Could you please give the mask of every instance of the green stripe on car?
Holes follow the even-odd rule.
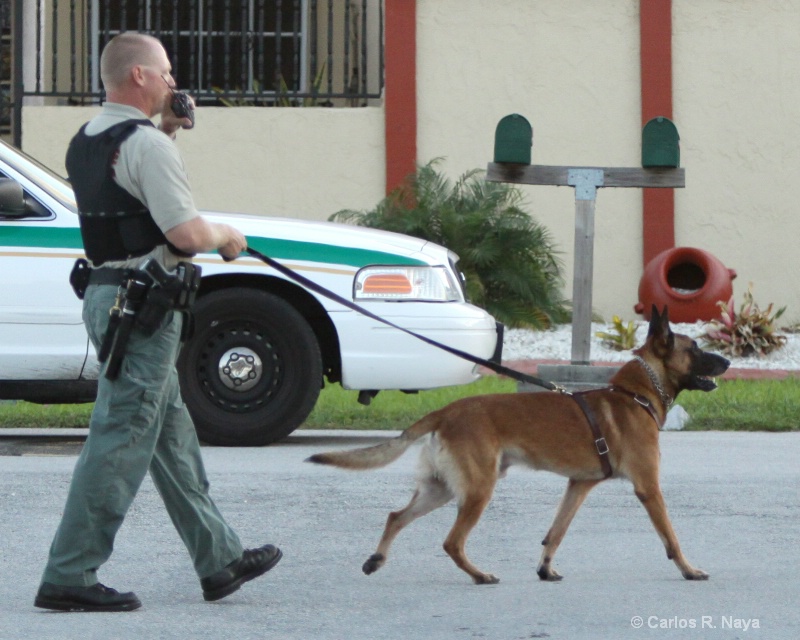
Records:
[[[358,268],[372,264],[426,265],[423,261],[390,253],[356,248],[351,248],[308,242],[248,236],[248,244],[268,256],[276,259],[347,265]],[[41,228],[27,225],[18,227],[8,226],[0,227],[0,246],[26,248],[46,248],[83,249],[79,228]]]

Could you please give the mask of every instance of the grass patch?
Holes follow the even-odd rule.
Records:
[[[494,393],[512,393],[516,391],[516,382],[495,376],[487,376],[472,384],[422,391],[416,394],[406,394],[399,391],[382,391],[374,398],[369,406],[363,406],[357,402],[358,391],[345,391],[340,385],[329,385],[324,389],[314,410],[301,428],[318,429],[391,430],[403,430],[428,413],[463,397]]]
[[[89,418],[94,404],[35,404],[22,401],[1,401],[0,406],[0,428],[88,428]]]
[[[676,402],[685,408],[691,419],[685,428],[689,430],[756,431],[780,432],[800,430],[800,417],[797,412],[800,405],[800,378],[792,377],[782,380],[724,380],[719,383],[719,388],[711,393],[693,392],[683,392]]]
[[[741,380],[721,381],[718,389],[712,393],[683,392],[677,402],[691,415],[686,430],[761,431],[800,431],[800,378],[791,377],[784,380]],[[425,391],[409,395],[398,391],[381,391],[368,407],[356,403],[357,392],[344,390],[338,385],[329,385],[324,389],[314,410],[301,428],[314,429],[403,430],[424,415],[462,397],[493,393],[512,393],[516,391],[516,382],[495,376],[488,376],[472,384]],[[93,404],[63,405],[42,405],[12,401],[0,403],[0,428],[86,428]]]
[[[511,393],[516,391],[516,382],[492,375],[470,384],[424,391],[414,394],[406,394],[399,391],[381,391],[367,407],[357,403],[358,392],[345,390],[339,385],[328,385],[322,392],[316,406],[301,428],[314,429],[394,430],[405,429],[422,416],[457,399],[468,396],[493,393]],[[40,405],[21,401],[1,401],[0,406],[0,428],[87,428],[93,404]]]

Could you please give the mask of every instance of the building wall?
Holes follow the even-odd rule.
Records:
[[[197,109],[195,129],[179,132],[177,139],[187,167],[197,207],[205,209],[324,220],[331,214],[343,208],[367,209],[384,197],[385,171],[384,121],[382,108],[336,109],[296,108],[202,107]],[[64,159],[69,141],[82,124],[99,111],[99,107],[36,106],[23,109],[23,149],[62,175],[66,173]]]
[[[533,163],[542,165],[639,167],[641,120],[638,1],[532,0],[417,0],[417,162],[443,157],[441,168],[452,177],[492,161],[494,128],[501,117],[516,112],[528,118],[534,129]],[[800,155],[796,150],[800,136],[800,30],[800,0],[763,3],[723,0],[673,0],[673,77],[674,119],[681,136],[681,165],[686,168],[686,189],[676,190],[675,243],[709,250],[740,275],[733,284],[737,300],[752,281],[757,302],[788,305],[787,321],[800,321],[800,279],[792,277],[800,228],[794,205],[800,201]],[[200,108],[196,130],[178,135],[200,207],[320,219],[341,208],[371,208],[385,193],[384,111],[378,107],[362,109],[309,109]],[[632,320],[642,268],[642,198],[640,189],[603,189],[597,193],[593,308],[608,319],[614,313]],[[23,149],[61,171],[68,138],[93,111],[82,107],[25,107],[23,129]],[[572,188],[522,186],[532,214],[552,231],[566,268],[565,296],[571,295],[575,197]]]
[[[681,135],[682,164],[686,167],[687,188],[676,193],[676,242],[681,245],[696,245],[706,248],[739,273],[734,288],[738,306],[741,294],[752,281],[756,301],[763,307],[771,301],[780,306],[788,305],[785,321],[800,322],[800,280],[795,275],[800,264],[797,248],[800,235],[800,179],[800,116],[800,0],[765,3],[713,1],[698,4],[688,0],[675,0],[673,8],[674,113]]]

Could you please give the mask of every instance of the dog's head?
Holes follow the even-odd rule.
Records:
[[[723,374],[731,363],[724,357],[702,350],[693,339],[686,335],[673,333],[670,326],[667,307],[660,313],[653,304],[652,312],[647,339],[644,346],[636,352],[646,360],[655,357],[662,367],[664,380],[670,388],[674,398],[681,390],[699,390],[708,392],[717,388],[714,377]]]

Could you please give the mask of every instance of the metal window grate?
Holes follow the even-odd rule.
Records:
[[[8,136],[11,132],[12,94],[12,57],[11,4],[3,1],[0,5],[0,136]]]
[[[383,0],[49,0],[45,2],[13,1],[0,3],[0,25],[2,29],[0,81],[5,115],[13,110],[16,121],[24,97],[43,97],[46,103],[93,104],[105,99],[99,74],[99,56],[105,43],[118,32],[134,30],[154,35],[162,41],[170,57],[179,87],[189,91],[200,105],[309,106],[358,107],[381,97],[383,88]]]

